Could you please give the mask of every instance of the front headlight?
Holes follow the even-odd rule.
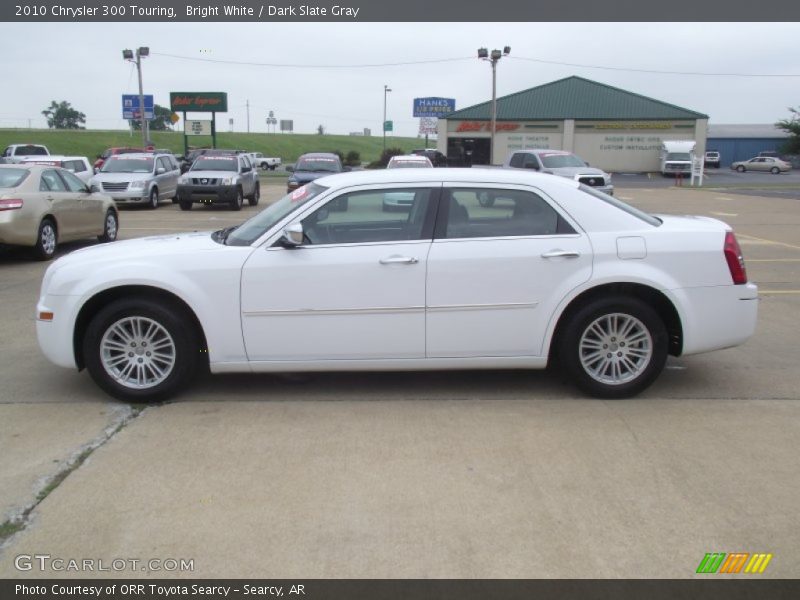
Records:
[[[130,189],[143,189],[147,187],[149,183],[147,180],[141,180],[137,181],[132,181],[129,186]]]
[[[221,181],[221,185],[226,186],[234,184],[235,179],[230,177],[226,177],[228,178],[222,178]]]

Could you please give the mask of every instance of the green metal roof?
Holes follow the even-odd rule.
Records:
[[[588,120],[621,120],[644,119],[648,120],[707,119],[707,115],[577,76],[572,76],[497,99],[497,120],[561,120],[565,119]],[[464,119],[487,120],[491,119],[491,101],[456,111],[448,115],[447,119]]]

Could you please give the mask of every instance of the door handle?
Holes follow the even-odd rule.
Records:
[[[418,263],[418,259],[414,257],[392,256],[393,257],[382,258],[379,262],[384,265],[395,264],[414,264]]]
[[[555,258],[578,258],[580,255],[580,253],[576,251],[568,251],[557,249],[559,250],[552,250],[548,252],[542,253],[541,257],[546,259]]]

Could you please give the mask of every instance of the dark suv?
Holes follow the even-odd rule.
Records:
[[[425,156],[430,160],[434,167],[448,167],[447,157],[441,152],[435,149],[417,149],[412,151],[412,154],[421,156]]]

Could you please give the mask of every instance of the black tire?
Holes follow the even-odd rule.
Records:
[[[108,209],[104,218],[104,227],[103,234],[98,236],[98,241],[102,243],[107,243],[115,241],[117,239],[119,226],[119,220],[116,211],[112,209]]]
[[[241,188],[237,188],[236,195],[234,199],[230,205],[230,209],[234,211],[239,211],[242,209],[244,200],[243,195]]]
[[[258,205],[260,198],[260,184],[257,182],[255,187],[254,192],[248,200],[250,206],[254,206]]]
[[[170,304],[145,298],[128,298],[115,301],[101,309],[90,322],[82,341],[83,358],[87,369],[98,386],[115,398],[126,401],[146,402],[162,400],[171,397],[190,382],[200,362],[202,348],[193,324],[180,310]],[[108,334],[112,343],[122,338],[114,336],[113,329],[116,325],[131,334],[132,329],[127,328],[135,319],[142,323],[141,332],[156,331],[149,339],[151,348],[156,346],[169,360],[160,361],[147,351],[142,338],[134,338],[130,350],[118,350],[119,342],[103,352],[103,338]],[[127,383],[120,381],[135,373],[141,377],[142,385],[138,387],[130,379]],[[150,361],[163,372],[159,374],[144,361]],[[110,370],[116,370],[116,377],[111,375]],[[158,326],[151,329],[151,322]]]
[[[179,205],[181,210],[186,211],[188,211],[192,209],[193,205],[194,204],[190,201],[179,201]]]
[[[780,174],[780,170],[778,167],[774,167],[769,171],[773,174]]]
[[[275,171],[276,167],[276,165],[270,165],[269,168],[271,171]]]
[[[736,167],[736,171],[742,173],[746,171],[746,167],[745,169],[744,165],[739,165]]]
[[[51,217],[45,217],[40,223],[37,234],[37,239],[33,249],[34,257],[38,260],[44,261],[51,260],[55,255],[58,243],[57,226]]]
[[[159,200],[158,189],[155,187],[153,187],[150,193],[149,201],[148,205],[150,209],[157,209],[159,205]]]
[[[608,399],[634,396],[651,385],[664,368],[668,352],[668,334],[661,318],[648,304],[636,298],[621,296],[612,296],[594,300],[571,315],[557,342],[560,363],[567,376],[584,392],[591,396]],[[632,324],[633,328],[621,339],[614,334],[614,322]],[[594,375],[589,371],[596,365]]]

